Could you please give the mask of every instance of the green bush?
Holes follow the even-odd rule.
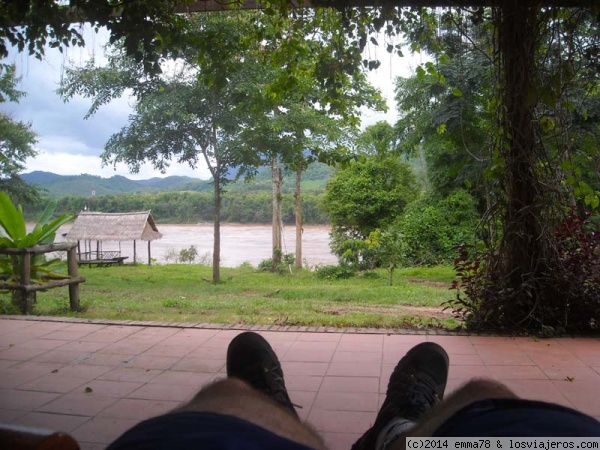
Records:
[[[293,267],[295,262],[295,255],[292,253],[283,253],[279,250],[279,259],[282,261],[278,264],[275,263],[272,258],[267,259],[260,262],[258,266],[258,271],[263,271],[276,272],[280,274],[283,274],[290,271],[290,267]]]
[[[336,229],[332,231],[330,245],[333,253],[337,255],[340,265],[353,267],[357,270],[371,270],[377,266],[377,262],[374,251],[368,247],[365,239],[359,238],[350,238],[344,233]]]
[[[179,261],[183,263],[187,263],[191,264],[195,262],[197,257],[198,257],[198,252],[195,246],[191,245],[189,248],[185,249],[185,248],[180,251],[179,256]]]
[[[383,277],[378,272],[374,271],[368,271],[361,274],[362,278],[369,279],[380,279]]]
[[[356,275],[357,269],[351,266],[344,264],[339,265],[332,265],[318,266],[315,271],[316,278],[325,279],[347,279],[351,278]]]
[[[401,232],[405,257],[412,265],[433,265],[451,262],[456,255],[455,247],[460,244],[473,243],[475,233],[476,219],[475,201],[468,193],[462,190],[456,190],[448,198],[440,199],[429,196],[425,196],[414,201],[407,207],[404,214],[394,225]]]

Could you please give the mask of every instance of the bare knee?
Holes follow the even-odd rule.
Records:
[[[197,404],[206,398],[225,398],[238,395],[242,392],[250,392],[254,389],[242,380],[235,378],[225,378],[213,382],[205,386],[190,400],[189,404]]]
[[[239,379],[235,378],[224,378],[215,381],[203,387],[199,394],[203,392],[224,393],[229,393],[233,391],[244,390],[252,390],[253,388],[245,382]]]
[[[478,400],[494,398],[517,398],[517,396],[507,387],[503,384],[497,381],[489,379],[472,379],[465,384],[453,393],[451,397],[455,397],[459,396],[469,398],[474,400]]]

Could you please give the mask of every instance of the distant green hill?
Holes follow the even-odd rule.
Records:
[[[163,178],[156,177],[146,180],[131,180],[122,176],[115,176],[107,178],[86,174],[65,176],[42,171],[36,171],[21,175],[22,179],[29,184],[37,186],[47,191],[51,197],[76,197],[109,196],[131,193],[147,193],[167,191],[187,191],[212,192],[212,184],[210,180],[202,180],[184,176],[171,176]],[[310,166],[303,175],[303,190],[316,193],[323,191],[334,170],[325,164],[315,163]],[[262,192],[271,190],[271,172],[267,169],[261,169],[253,179],[248,182],[241,180],[227,186],[227,191],[244,192]],[[295,185],[295,174],[285,174],[283,188],[284,192],[292,192]]]
[[[37,171],[21,175],[22,179],[29,184],[37,186],[47,191],[50,196],[55,197],[76,196],[83,197],[113,195],[141,192],[154,192],[170,190],[184,190],[183,187],[191,183],[208,185],[210,182],[183,176],[172,176],[164,178],[154,178],[147,180],[131,180],[122,176],[115,176],[107,178],[86,174],[65,176],[41,171]]]

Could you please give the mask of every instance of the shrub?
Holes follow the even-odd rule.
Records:
[[[177,264],[186,263],[191,264],[196,263],[200,265],[207,266],[211,266],[212,262],[212,254],[209,252],[204,253],[203,255],[199,255],[197,249],[193,244],[189,248],[185,248],[178,251],[172,248],[167,251],[164,257],[165,261],[168,263],[172,262]]]
[[[191,264],[195,262],[198,255],[198,251],[194,245],[191,245],[189,248],[185,249],[185,248],[180,251],[178,261],[182,263],[187,263]]]
[[[368,247],[366,240],[360,237],[350,238],[344,233],[334,229],[331,234],[331,240],[330,245],[333,253],[337,255],[340,265],[345,266],[351,266],[358,270],[373,270],[377,265],[377,260],[374,249]]]
[[[381,279],[382,277],[378,272],[372,271],[363,272],[361,276],[366,279]]]
[[[480,329],[485,327],[485,320],[487,317],[484,310],[483,300],[486,296],[484,292],[486,284],[485,274],[481,267],[482,262],[480,258],[475,255],[473,246],[464,245],[459,247],[460,253],[458,257],[454,259],[454,268],[457,279],[453,281],[450,289],[456,291],[455,298],[447,302],[447,307],[452,308],[454,317],[465,322],[468,328]]]
[[[319,278],[324,279],[348,279],[356,275],[357,271],[355,267],[343,264],[338,265],[332,265],[318,266],[315,271],[315,275]]]
[[[170,262],[176,263],[178,262],[179,254],[179,252],[173,248],[169,248],[165,254],[164,259],[167,263],[172,263]]]
[[[278,264],[275,263],[272,258],[267,259],[260,262],[258,266],[258,270],[263,271],[276,272],[280,274],[283,274],[290,271],[290,267],[293,267],[295,262],[295,255],[292,253],[280,253],[281,262]]]
[[[452,261],[456,254],[456,246],[473,241],[475,233],[476,217],[475,203],[472,197],[466,192],[462,190],[457,190],[443,200],[425,196],[411,203],[406,209],[404,214],[397,223],[397,227],[401,231],[405,258],[413,265],[434,265],[447,263]]]
[[[552,272],[523,284],[519,290],[512,289],[504,279],[498,276],[498,257],[485,252],[477,256],[470,252],[472,248],[464,247],[454,264],[458,279],[453,285],[457,296],[448,303],[457,317],[464,319],[468,327],[479,330],[532,331],[545,335],[568,333],[597,333],[600,328],[600,262],[598,258],[600,250],[600,232],[590,226],[590,212],[577,213],[574,209],[554,231],[556,248],[557,264]],[[536,293],[534,307],[530,307],[532,293]]]
[[[579,214],[573,209],[570,214],[559,227],[555,228],[555,234],[560,261],[562,265],[566,299],[567,300],[557,313],[560,326],[566,329],[579,332],[600,330],[600,231],[591,226],[591,214],[588,210]]]

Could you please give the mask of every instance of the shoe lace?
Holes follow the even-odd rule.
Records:
[[[289,396],[285,387],[284,380],[275,366],[269,367],[260,364],[256,364],[249,372],[255,374],[249,378],[251,385],[257,388],[284,406],[293,409],[293,407],[302,408],[302,406],[294,404],[289,398]]]
[[[412,417],[416,412],[416,416],[420,416],[426,412],[435,404],[442,400],[428,382],[412,374],[401,374],[404,382],[402,384],[406,387],[400,392],[390,392],[389,395],[396,396],[401,396],[408,401],[410,405],[411,415]]]
[[[429,410],[432,406],[440,401],[438,394],[435,391],[427,382],[413,375],[412,377],[412,382],[408,384],[406,395],[412,406],[421,414]]]

